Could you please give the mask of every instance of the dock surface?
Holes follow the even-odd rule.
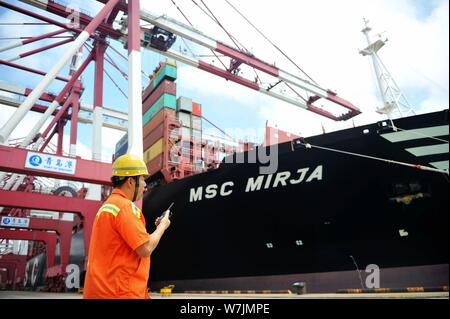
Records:
[[[422,293],[389,293],[341,294],[306,294],[302,295],[292,294],[191,294],[175,293],[168,295],[162,295],[158,293],[151,293],[152,299],[449,299],[449,292],[424,292]],[[82,299],[82,294],[78,293],[54,293],[42,292],[20,291],[0,291],[0,299]]]

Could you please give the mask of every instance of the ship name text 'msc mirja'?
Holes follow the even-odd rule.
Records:
[[[273,174],[261,175],[257,177],[251,177],[247,179],[244,190],[246,193],[258,191],[271,188],[276,188],[282,186],[296,185],[302,183],[309,183],[315,181],[322,181],[323,177],[323,166],[319,165],[313,169],[309,168],[300,168],[294,173],[287,171],[278,172]],[[221,184],[211,184],[207,186],[202,186],[190,188],[189,197],[189,203],[205,200],[212,199],[219,195],[223,197],[230,196],[233,192],[236,183],[232,181],[227,181]]]

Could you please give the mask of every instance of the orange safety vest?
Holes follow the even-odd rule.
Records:
[[[134,250],[151,239],[145,228],[145,219],[140,209],[131,202],[121,190],[115,189],[99,210],[94,221],[90,242],[86,276],[84,287],[84,298],[93,299],[134,298],[149,299],[147,284],[150,270],[150,257],[140,257]]]

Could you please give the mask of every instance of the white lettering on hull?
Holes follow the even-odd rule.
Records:
[[[292,185],[297,185],[301,183],[309,183],[315,181],[323,181],[323,166],[319,165],[309,174],[307,173],[312,170],[309,168],[304,168],[298,169],[294,175],[289,171],[285,171],[274,174],[263,175],[248,178],[245,188],[245,192],[247,193],[259,191],[262,189],[285,187]],[[213,184],[206,186],[202,186],[190,189],[189,202],[196,202],[201,201],[204,199],[212,199],[219,195],[222,197],[230,196],[233,192],[233,188],[235,184],[232,180],[219,185],[217,184]]]

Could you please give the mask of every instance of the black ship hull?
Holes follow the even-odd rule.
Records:
[[[309,149],[297,141],[279,144],[276,171],[271,174],[261,174],[261,168],[269,165],[250,161],[256,151],[245,153],[246,163],[223,164],[217,169],[157,187],[144,195],[144,212],[150,232],[154,229],[153,220],[174,201],[172,223],[153,255],[150,277],[152,290],[174,282],[179,290],[289,289],[293,281],[305,281],[311,292],[329,292],[338,289],[355,288],[427,286],[448,286],[448,221],[449,191],[448,174],[428,171],[387,162],[313,147],[315,146],[430,167],[448,165],[448,110],[396,120],[395,125],[403,130],[395,132],[382,122],[308,138],[306,142],[314,146]],[[378,283],[371,287],[367,285],[368,276],[376,273],[376,269],[380,269]],[[435,138],[426,138],[426,133],[432,134]]]

